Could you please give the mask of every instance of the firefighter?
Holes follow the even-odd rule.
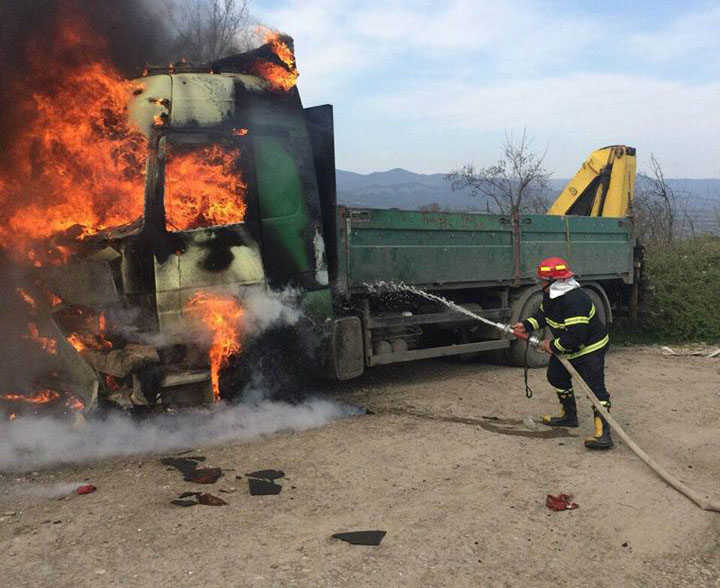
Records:
[[[555,427],[578,427],[577,411],[571,376],[554,354],[562,354],[568,359],[595,394],[603,406],[609,411],[611,405],[604,381],[604,361],[609,342],[606,326],[600,319],[590,298],[577,281],[567,262],[560,257],[551,257],[542,260],[537,267],[536,275],[543,290],[543,299],[538,311],[523,321],[512,326],[515,334],[526,334],[549,327],[554,339],[543,341],[544,350],[551,354],[547,370],[547,379],[555,389],[561,405],[561,414],[557,416],[543,416],[543,424]],[[594,436],[585,440],[585,446],[590,449],[611,449],[613,445],[609,426],[594,407]]]

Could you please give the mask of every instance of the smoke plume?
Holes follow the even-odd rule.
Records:
[[[0,430],[0,470],[17,472],[55,465],[86,462],[105,458],[148,454],[196,448],[201,445],[248,440],[286,430],[301,431],[325,425],[333,419],[359,414],[359,409],[316,397],[300,405],[269,401],[231,406],[216,406],[209,410],[162,415],[142,421],[135,421],[121,414],[107,419],[89,421],[86,427],[72,427],[65,421],[49,418],[20,419],[12,424],[3,424]]]

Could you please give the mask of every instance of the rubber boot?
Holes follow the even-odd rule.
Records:
[[[543,416],[543,424],[553,427],[569,427],[574,428],[578,427],[578,423],[575,396],[574,391],[572,389],[564,391],[558,391],[557,393],[561,406],[561,414],[556,416]]]
[[[595,433],[593,437],[587,438],[584,443],[586,448],[591,449],[597,449],[601,450],[606,449],[611,449],[613,446],[610,427],[606,421],[595,408],[593,408]],[[602,402],[603,406],[608,410],[611,408],[609,402]]]

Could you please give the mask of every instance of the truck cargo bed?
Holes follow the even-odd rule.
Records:
[[[522,215],[514,222],[510,215],[443,212],[430,212],[339,207],[337,211],[336,253],[337,257],[337,291],[348,293],[367,289],[367,285],[380,281],[402,282],[430,289],[448,289],[532,283],[536,264],[541,258],[561,255],[569,260],[574,271],[584,280],[600,280],[617,279],[629,284],[633,279],[633,239],[631,222],[627,219],[572,216]]]

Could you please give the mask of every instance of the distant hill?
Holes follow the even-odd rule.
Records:
[[[415,210],[435,204],[442,210],[455,211],[471,211],[482,212],[486,210],[485,200],[473,196],[467,191],[453,191],[444,174],[419,174],[397,168],[388,171],[363,174],[341,170],[336,171],[338,198],[340,204],[358,207],[393,208],[408,210]],[[679,206],[683,209],[687,207],[688,214],[699,230],[716,230],[718,225],[716,212],[720,207],[720,179],[668,179],[667,183],[675,191]],[[551,179],[549,199],[560,193],[568,179]]]

